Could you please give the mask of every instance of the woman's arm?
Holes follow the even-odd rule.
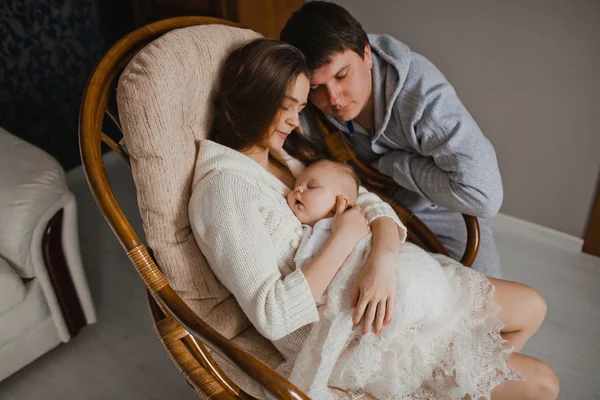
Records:
[[[373,327],[375,333],[379,333],[385,324],[391,322],[395,303],[396,291],[396,267],[401,244],[406,240],[406,227],[402,224],[391,206],[383,201],[376,195],[362,188],[359,192],[359,202],[365,207],[365,211],[371,222],[371,227],[373,234],[371,255],[356,280],[351,293],[354,308],[353,323],[357,326],[364,317],[362,332],[366,333]]]
[[[336,212],[332,224],[332,235],[319,252],[302,269],[310,287],[315,300],[319,299],[333,279],[335,275],[358,241],[363,237],[369,233],[369,226],[360,205],[345,211],[346,203],[339,195],[336,201]]]
[[[402,243],[406,238],[406,228],[400,220],[391,206],[380,198],[375,194],[366,190],[362,185],[359,189],[359,195],[356,204],[362,208],[373,231],[374,236],[376,235],[374,221],[381,219],[379,223],[383,223],[384,229],[381,233],[387,236],[387,232],[393,235],[395,231],[399,235],[399,239]],[[374,242],[379,241],[379,238],[374,238]],[[376,236],[380,236],[378,232]]]
[[[222,172],[208,178],[206,182],[199,183],[191,197],[189,208],[190,223],[195,237],[201,250],[218,279],[234,296],[246,315],[255,327],[262,335],[271,340],[277,340],[305,325],[319,320],[311,289],[302,271],[297,270],[284,277],[281,274],[270,234],[264,224],[257,201],[265,196],[241,177]]]
[[[393,219],[387,218],[377,218],[370,224],[373,235],[372,253],[387,252],[398,255],[400,250],[401,243],[405,241],[406,229],[402,230],[402,237],[400,231],[401,229]]]
[[[304,275],[311,289],[313,297],[316,301],[324,292],[345,260],[350,254],[353,248],[343,235],[333,235],[325,244],[321,250],[302,268]]]

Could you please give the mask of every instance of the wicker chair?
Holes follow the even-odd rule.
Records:
[[[147,287],[149,304],[157,335],[174,362],[201,398],[220,399],[250,399],[255,398],[241,388],[214,358],[225,360],[277,397],[284,399],[307,399],[308,397],[270,367],[200,318],[182,299],[168,282],[150,248],[144,245],[127,220],[112,193],[104,168],[101,150],[102,143],[108,145],[129,164],[130,160],[120,141],[115,141],[103,132],[103,122],[105,113],[121,128],[116,110],[109,105],[121,74],[134,55],[148,44],[162,35],[174,29],[200,25],[215,24],[238,27],[234,22],[204,17],[180,17],[159,21],[141,28],[129,34],[113,46],[99,63],[90,78],[82,100],[79,132],[80,148],[83,165],[89,185],[99,207]],[[409,239],[429,251],[447,254],[446,249],[430,230],[407,209],[398,203],[386,198],[409,229]],[[331,130],[321,122],[328,147],[333,157],[347,162],[367,176],[383,185],[391,185],[391,181],[360,162],[339,133]],[[474,259],[478,248],[479,234],[476,218],[465,216],[468,234],[468,246],[461,262],[469,266]]]

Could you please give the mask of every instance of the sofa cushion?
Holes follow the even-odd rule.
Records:
[[[45,213],[65,195],[68,191],[63,169],[54,158],[42,150],[0,128],[0,222],[0,254],[10,262],[20,276],[26,278],[34,278],[34,271],[31,258],[31,243],[33,232]]]
[[[26,296],[24,300],[6,312],[0,315],[0,347],[10,342],[24,333],[30,330],[39,324],[50,318],[50,312],[45,299],[40,283],[35,279],[25,283]]]
[[[25,299],[26,292],[24,283],[12,267],[0,256],[0,315],[19,304]]]

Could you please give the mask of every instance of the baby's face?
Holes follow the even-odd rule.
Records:
[[[315,165],[305,168],[297,178],[294,189],[288,194],[287,199],[288,204],[296,216],[301,222],[312,226],[321,219],[332,217],[335,211],[336,196],[342,195],[352,203],[355,201],[357,195],[352,193],[352,187],[356,188],[353,179],[334,165],[327,163]]]

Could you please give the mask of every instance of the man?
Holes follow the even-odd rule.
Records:
[[[488,219],[497,213],[502,202],[503,192],[501,179],[494,150],[443,75],[430,61],[409,49],[406,45],[387,35],[367,35],[358,21],[343,8],[333,3],[316,1],[306,3],[291,16],[281,33],[281,39],[297,47],[305,54],[309,68],[313,71],[309,100],[324,113],[331,123],[342,131],[361,159],[372,164],[382,173],[391,177],[398,185],[390,194],[413,211],[443,242],[454,257],[460,257],[465,248],[466,232],[461,213],[479,217],[481,244],[473,268],[489,276],[501,278],[501,266]],[[312,115],[304,113],[302,124],[305,132],[319,144],[322,140]]]

